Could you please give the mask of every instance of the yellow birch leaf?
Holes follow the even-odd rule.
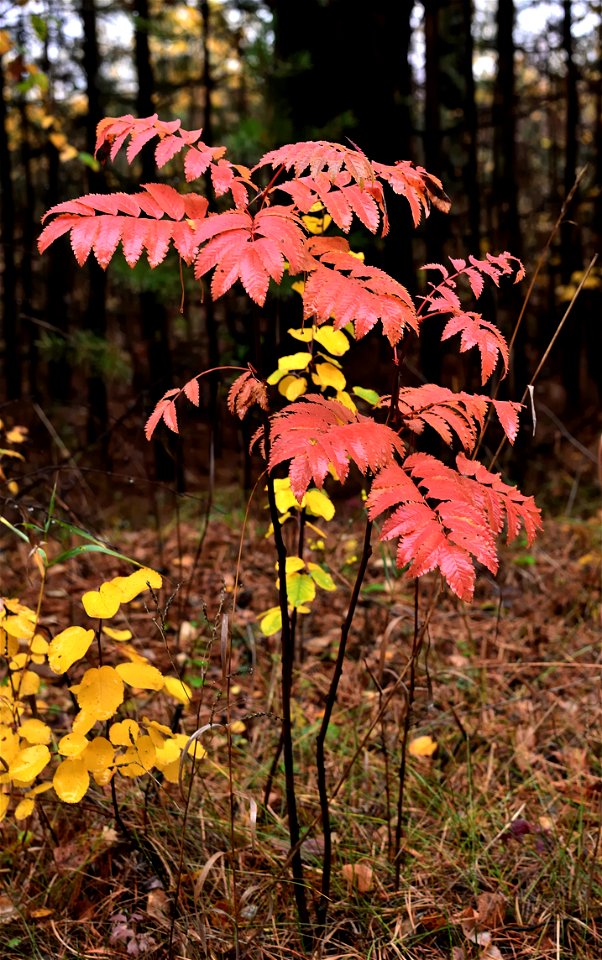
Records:
[[[36,718],[28,718],[19,726],[19,735],[31,744],[49,744],[51,737],[51,731],[47,724]]]
[[[319,516],[328,521],[332,519],[335,514],[335,507],[327,493],[325,491],[312,488],[305,495],[302,502],[303,507],[313,516]]]
[[[357,406],[348,392],[344,390],[341,390],[336,393],[335,399],[344,406],[345,406],[353,412],[357,412]]]
[[[72,724],[72,733],[75,733],[85,735],[91,730],[97,721],[95,716],[90,715],[86,710],[80,710],[75,717]]]
[[[295,400],[300,396],[306,393],[307,389],[307,383],[306,378],[287,375],[278,383],[278,392],[291,402]]]
[[[61,738],[58,744],[58,752],[63,756],[72,758],[80,756],[87,747],[89,742],[85,736],[75,733],[69,733]]]
[[[56,674],[63,674],[78,660],[84,657],[94,639],[95,634],[93,629],[87,630],[80,626],[70,626],[54,637],[50,644],[48,654],[48,661],[51,668]]]
[[[10,801],[10,795],[2,793],[4,794],[0,794],[0,822],[4,819],[6,815]]]
[[[33,655],[47,656],[49,647],[48,641],[40,634],[36,634],[33,638],[30,645],[30,653]]]
[[[175,761],[179,759],[181,751],[179,746],[173,738],[165,740],[160,746],[155,745],[156,749],[155,765],[161,770]]]
[[[34,800],[29,798],[23,798],[18,804],[14,812],[14,816],[16,820],[20,820],[25,819],[30,816],[33,812],[35,804]]]
[[[121,663],[115,668],[118,675],[124,682],[133,687],[158,691],[162,689],[164,685],[164,676],[157,668],[150,664],[144,663]]]
[[[161,767],[161,771],[165,780],[170,783],[179,783],[180,764],[180,760],[178,759],[171,763]]]
[[[18,639],[31,639],[35,631],[35,616],[33,621],[24,613],[20,613],[16,615],[8,617],[2,621],[2,627],[8,635]]]
[[[45,781],[45,782],[38,784],[30,790],[28,792],[26,795],[27,798],[34,798],[40,794],[43,793],[52,788],[52,783],[49,781]]]
[[[88,789],[90,781],[89,773],[83,758],[65,759],[58,765],[53,778],[53,786],[58,797],[64,802],[72,804],[77,803],[82,799]]]
[[[10,764],[9,770],[9,774],[12,779],[27,783],[33,780],[47,765],[50,761],[50,752],[47,746],[42,744],[38,744],[24,748],[19,751],[14,759]]]
[[[293,370],[302,370],[306,368],[312,359],[312,354],[308,351],[303,351],[290,355],[286,355],[279,358],[278,365],[279,371],[284,371],[289,372]]]
[[[164,678],[164,691],[180,702],[186,704],[190,702],[192,698],[192,690],[185,682],[180,679],[175,677],[168,676]]]
[[[132,632],[128,629],[114,629],[102,624],[102,632],[112,639],[118,642],[126,641],[132,639]]]
[[[342,330],[335,330],[329,325],[325,325],[314,329],[314,339],[325,349],[334,356],[341,356],[349,350],[350,346],[349,340]]]
[[[113,723],[109,730],[109,738],[112,744],[119,746],[132,746],[136,741],[140,734],[140,728],[137,722],[131,719],[127,719],[122,721]]]
[[[114,757],[114,748],[110,742],[105,737],[99,736],[88,743],[81,757],[85,763],[88,770],[94,774],[101,774],[112,764]]]
[[[346,385],[346,379],[343,373],[334,364],[326,363],[317,363],[315,373],[312,374],[312,379],[314,383],[324,389],[328,387],[331,387],[338,391],[343,391]]]
[[[124,699],[124,691],[122,679],[113,667],[105,666],[87,669],[75,692],[79,706],[97,720],[106,720],[112,717]]]
[[[431,757],[437,748],[437,742],[427,735],[418,737],[409,742],[408,749],[410,755],[418,757]]]
[[[19,643],[18,639],[8,635],[4,630],[0,630],[0,656],[6,658],[13,658],[16,654],[19,648]]]
[[[126,577],[116,577],[107,584],[113,586],[120,594],[121,602],[129,602],[150,587],[156,590],[161,588],[162,584],[162,578],[157,572],[149,568],[143,567]]]
[[[23,698],[34,695],[39,691],[41,681],[39,675],[30,670],[15,672],[13,675],[13,682],[18,692],[19,698]]]
[[[280,607],[273,607],[264,613],[260,620],[260,631],[266,636],[271,636],[280,630],[282,626],[281,612]]]
[[[121,601],[121,595],[117,587],[113,586],[111,582],[101,584],[99,591],[87,591],[82,597],[82,602],[86,614],[92,618],[102,618],[100,619],[112,618],[118,611]]]

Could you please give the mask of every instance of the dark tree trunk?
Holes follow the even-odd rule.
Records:
[[[577,169],[578,132],[579,124],[578,71],[573,52],[571,5],[570,0],[563,0],[562,45],[565,57],[565,99],[566,103],[565,126],[565,155],[563,185],[565,198],[574,185]],[[578,226],[572,222],[569,215],[561,225],[561,241],[562,279],[565,284],[569,283],[573,271],[579,269],[582,265],[581,244]],[[575,197],[573,205],[577,202]]]
[[[83,67],[85,76],[88,107],[86,118],[86,148],[90,153],[94,152],[97,125],[103,115],[99,85],[100,55],[98,44],[95,0],[81,0],[81,15],[84,35],[83,40]],[[88,376],[88,442],[100,441],[103,460],[108,461],[108,408],[106,384],[100,370],[91,369]],[[105,340],[107,331],[106,298],[106,274],[91,256],[88,269],[89,293],[85,319],[86,327],[98,340]],[[104,185],[104,174],[88,168],[88,189],[91,193],[102,192]]]
[[[493,173],[494,233],[495,252],[507,251],[520,258],[522,254],[516,156],[515,44],[514,37],[515,8],[513,0],[498,0],[497,19],[497,41],[498,63],[492,113],[494,128],[494,169]],[[529,366],[527,356],[526,326],[522,324],[515,337],[513,356],[511,360],[511,382],[509,388],[512,397],[520,398],[529,380]],[[508,305],[509,319],[506,323],[502,322],[505,334],[510,337],[519,314],[522,294],[518,288],[508,288],[504,289],[504,303]]]
[[[5,79],[2,58],[0,58],[0,228],[2,267],[2,331],[4,351],[4,375],[8,400],[21,397],[21,362],[19,346],[19,333],[17,295],[17,276],[15,256],[15,208],[12,173],[12,159],[9,144],[7,126],[7,104],[5,98]]]
[[[481,218],[480,203],[480,192],[478,174],[478,122],[475,85],[473,69],[474,44],[472,32],[473,0],[462,0],[463,31],[465,42],[463,61],[464,73],[464,95],[463,114],[465,126],[464,132],[466,156],[464,167],[464,179],[468,205],[468,225],[467,236],[469,248],[477,257],[480,253]]]
[[[139,370],[135,376],[135,387],[148,396],[150,410],[172,383],[172,368],[167,309],[152,290],[140,292],[139,299],[140,323],[142,340],[146,347],[147,372],[143,375]],[[136,100],[136,110],[139,117],[151,116],[154,112],[153,96],[155,89],[155,78],[151,59],[148,33],[150,16],[148,0],[134,0],[134,32],[135,61],[138,85]],[[179,455],[175,452],[180,446],[176,438],[158,437],[152,441],[156,478],[164,482],[171,482],[178,476]],[[153,182],[158,178],[151,145],[141,151],[141,183]]]
[[[494,91],[493,111],[494,137],[494,156],[493,195],[496,206],[495,237],[496,247],[500,250],[508,250],[516,256],[521,256],[521,239],[518,209],[518,191],[516,173],[516,114],[514,25],[515,13],[513,0],[498,0],[497,21],[497,41],[498,65]]]

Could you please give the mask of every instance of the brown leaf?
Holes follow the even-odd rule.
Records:
[[[347,883],[350,890],[355,887],[359,893],[366,893],[372,888],[373,882],[373,871],[371,866],[365,861],[361,861],[354,864],[347,864],[342,866],[341,872]]]

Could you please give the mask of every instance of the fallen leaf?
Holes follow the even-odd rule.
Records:
[[[347,883],[350,890],[355,887],[359,893],[366,893],[372,888],[373,874],[372,866],[365,862],[361,861],[354,864],[347,864],[342,866],[341,872]]]

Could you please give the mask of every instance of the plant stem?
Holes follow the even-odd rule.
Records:
[[[415,694],[416,662],[421,649],[425,631],[419,631],[418,627],[419,599],[419,582],[417,578],[415,582],[414,605],[414,629],[410,662],[410,672],[407,690],[407,699],[401,747],[401,757],[399,771],[399,791],[398,796],[394,854],[395,874],[395,891],[399,891],[401,866],[401,845],[405,792],[407,746],[412,718],[412,712]]]
[[[330,884],[332,861],[332,843],[329,804],[327,790],[325,760],[325,741],[332,713],[336,699],[339,682],[342,674],[347,641],[354,618],[360,591],[372,550],[371,545],[372,522],[367,519],[365,529],[362,553],[346,616],[341,627],[341,634],[335,666],[327,696],[322,721],[316,743],[316,758],[318,785],[324,843],[321,894],[316,910],[316,915],[319,931],[323,930],[325,925],[330,894]]]
[[[283,539],[276,502],[273,478],[268,472],[267,481],[268,500],[278,560],[278,576],[279,600],[282,620],[281,637],[281,660],[282,736],[284,757],[286,798],[290,841],[292,853],[291,860],[291,868],[296,905],[304,948],[309,951],[311,944],[309,918],[301,855],[298,843],[300,834],[294,776],[294,759],[292,733],[291,707],[294,654],[288,610],[288,599],[286,579],[286,549]]]

